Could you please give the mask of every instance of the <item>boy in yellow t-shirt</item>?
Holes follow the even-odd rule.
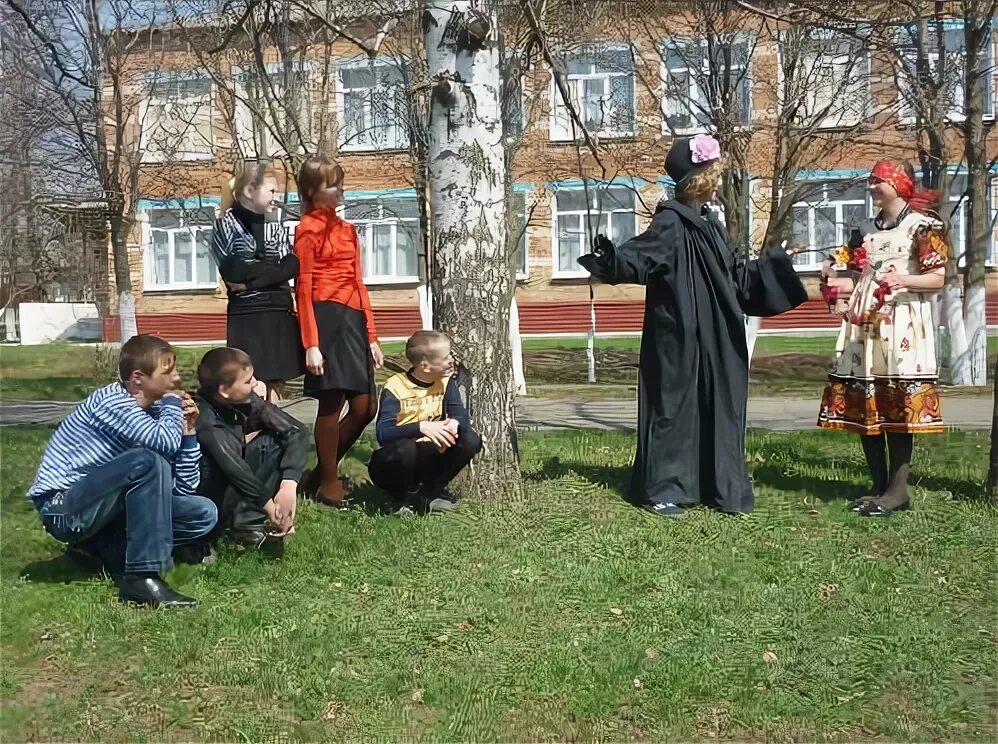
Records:
[[[455,367],[449,338],[445,334],[434,331],[418,331],[407,341],[406,356],[411,366],[408,372],[397,374],[387,381],[382,392],[376,426],[376,434],[380,447],[373,453],[369,466],[371,481],[385,490],[401,506],[408,506],[432,513],[450,511],[457,507],[446,487],[480,450],[482,445],[480,437],[471,427],[468,414],[453,377]]]

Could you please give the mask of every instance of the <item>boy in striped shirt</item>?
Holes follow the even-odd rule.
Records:
[[[87,547],[115,562],[124,551],[124,572],[117,578],[120,600],[155,606],[195,606],[196,600],[173,591],[160,575],[172,565],[173,546],[196,543],[209,533],[218,519],[213,501],[198,495],[200,451],[194,427],[199,410],[191,397],[174,389],[179,380],[174,353],[168,343],[152,335],[135,336],[122,346],[119,359],[119,381],[94,391],[60,424],[48,444],[28,496],[38,510],[45,528],[53,537],[72,546]]]

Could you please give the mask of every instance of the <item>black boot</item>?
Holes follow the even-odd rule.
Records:
[[[119,581],[119,601],[129,603],[143,604],[153,607],[192,608],[197,606],[197,600],[174,591],[159,575],[147,573],[125,573]]]
[[[866,503],[860,512],[860,516],[875,517],[889,517],[893,512],[907,510],[910,505],[910,497],[907,489],[913,445],[913,435],[905,433],[892,433],[887,435],[887,442],[890,454],[890,478],[888,486],[883,495]]]
[[[872,488],[870,493],[854,501],[851,509],[855,512],[861,512],[866,504],[882,496],[887,489],[889,480],[886,442],[884,434],[865,436],[860,437],[861,443],[872,480]]]

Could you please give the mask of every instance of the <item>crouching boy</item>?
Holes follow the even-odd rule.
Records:
[[[197,496],[200,454],[194,428],[198,408],[191,398],[174,390],[179,379],[173,350],[168,343],[154,336],[140,335],[123,344],[118,362],[119,381],[92,392],[58,427],[49,442],[29,493],[46,529],[54,538],[99,557],[119,584],[119,600],[156,606],[188,607],[197,604],[194,599],[175,592],[160,575],[171,566],[174,546],[197,544],[217,523],[217,511],[211,500]]]
[[[471,427],[467,411],[453,377],[455,368],[449,337],[436,331],[419,331],[409,339],[406,346],[406,356],[411,366],[408,372],[397,374],[387,381],[382,392],[376,426],[376,435],[380,447],[372,454],[369,471],[372,482],[386,491],[397,506],[412,507],[420,511],[439,512],[451,511],[456,507],[455,500],[446,487],[482,448],[481,438]]]
[[[292,528],[296,514],[297,488],[307,461],[308,433],[306,427],[274,404],[267,402],[254,392],[256,382],[251,358],[241,350],[226,347],[212,350],[205,354],[198,368],[200,388],[196,399],[200,409],[196,431],[203,455],[201,463],[201,492],[214,496],[220,512],[220,526],[232,541],[248,546],[260,546],[266,541],[280,541]]]

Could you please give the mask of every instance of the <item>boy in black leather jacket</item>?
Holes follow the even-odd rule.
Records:
[[[232,540],[244,545],[261,545],[269,538],[279,539],[288,534],[294,523],[298,483],[307,462],[308,432],[305,426],[275,405],[264,400],[253,391],[255,383],[253,363],[247,354],[239,349],[224,347],[208,351],[197,368],[200,387],[196,400],[201,410],[196,429],[202,453],[200,492],[213,498],[218,506],[220,526]]]

